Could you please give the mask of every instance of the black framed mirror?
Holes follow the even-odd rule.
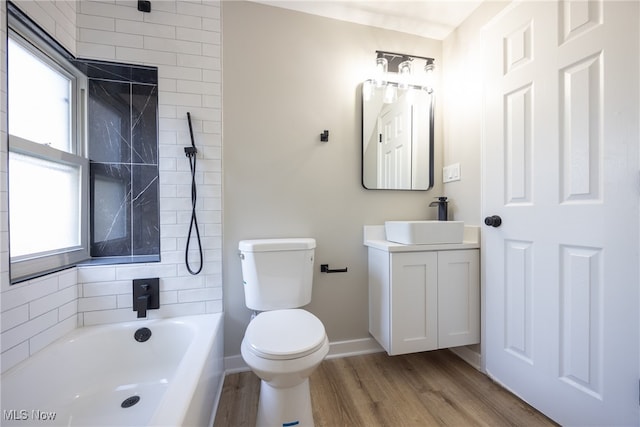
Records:
[[[367,189],[404,190],[429,190],[434,185],[434,93],[419,86],[410,85],[403,89],[398,83],[388,82],[382,86],[376,86],[374,80],[366,80],[362,85],[362,186]]]

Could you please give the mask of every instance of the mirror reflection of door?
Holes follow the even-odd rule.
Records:
[[[434,180],[433,163],[433,94],[419,87],[411,87],[405,90],[398,90],[398,96],[391,103],[384,97],[385,88],[375,88],[370,80],[363,85],[362,98],[362,186],[367,189],[412,190],[429,190],[433,185]]]
[[[379,135],[378,164],[378,188],[385,189],[411,189],[411,161],[412,143],[411,120],[413,107],[408,101],[407,96],[392,104],[386,104],[383,108],[378,120]]]

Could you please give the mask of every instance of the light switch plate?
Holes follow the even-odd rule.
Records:
[[[460,163],[456,163],[443,167],[443,183],[451,182],[460,180]]]

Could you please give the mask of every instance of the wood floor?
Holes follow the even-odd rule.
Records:
[[[422,426],[555,426],[552,421],[493,382],[488,378],[447,350],[434,351],[391,357],[384,353],[325,360],[311,376],[310,383],[315,426]],[[221,399],[213,427],[255,426],[260,381],[251,371],[229,375],[225,378]]]

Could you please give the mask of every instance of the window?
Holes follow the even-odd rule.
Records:
[[[86,78],[63,54],[9,14],[8,69],[9,177],[9,206],[11,277],[14,282],[74,264],[89,257],[88,240],[88,206],[89,164],[86,155],[83,122],[86,87]]]

